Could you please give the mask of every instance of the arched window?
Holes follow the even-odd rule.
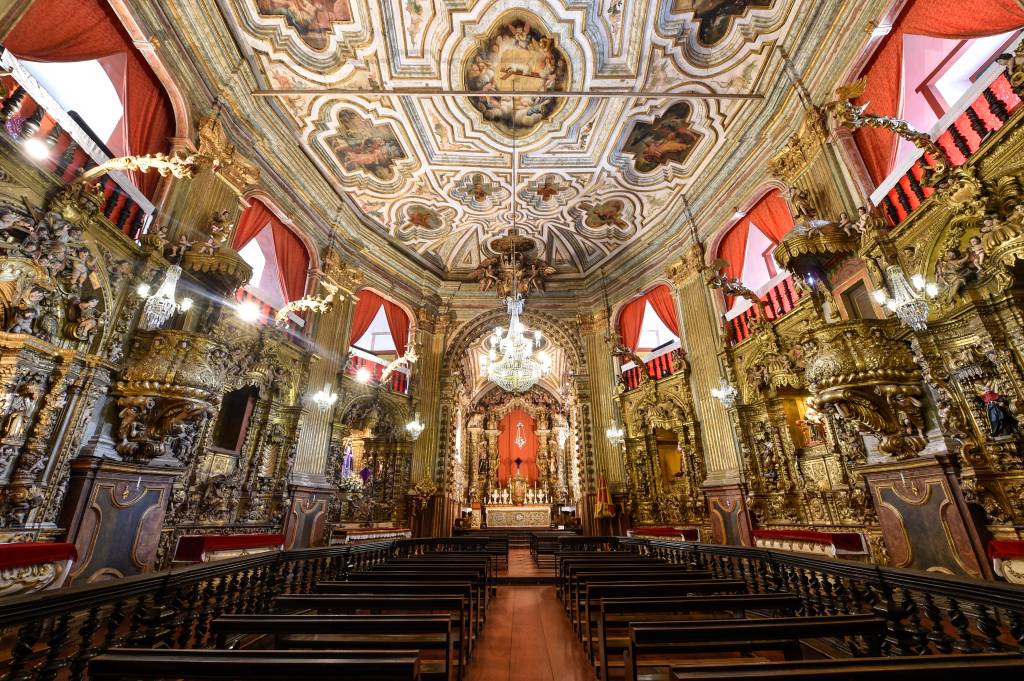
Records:
[[[346,372],[365,382],[379,381],[385,367],[392,361],[406,354],[410,338],[411,320],[402,307],[369,289],[363,289],[357,292],[358,301],[354,309],[350,335],[350,361]],[[389,379],[389,387],[398,392],[406,392],[408,388],[408,369],[403,367],[395,371]]]
[[[261,200],[253,199],[250,205],[240,216],[232,245],[253,269],[253,275],[246,289],[272,308],[279,309],[289,302],[304,296],[309,265],[309,256],[301,239],[289,228]]]
[[[911,0],[900,14],[888,35],[882,40],[862,74],[868,78],[867,91],[859,103],[870,103],[869,113],[906,118],[920,130],[928,131],[967,94],[975,81],[1006,47],[1024,25],[1024,7],[1016,0]],[[882,184],[905,156],[914,152],[913,146],[899,140],[889,131],[864,128],[855,133],[856,142],[873,181]],[[965,128],[965,136],[976,134]],[[975,113],[983,117],[988,115],[983,111]]]
[[[772,189],[731,227],[719,243],[716,257],[727,261],[726,274],[731,278],[737,278],[748,288],[762,296],[788,278],[789,274],[775,263],[772,252],[781,239],[795,225],[787,203],[778,189]],[[752,304],[748,301],[726,296],[726,316],[730,319],[742,313]]]
[[[668,286],[663,284],[655,287],[625,305],[619,313],[617,326],[623,343],[642,357],[649,375],[658,379],[673,373],[672,353],[680,349],[679,327],[673,295]],[[639,382],[641,368],[627,361],[621,367],[627,387],[632,388]]]
[[[47,91],[90,135],[94,141],[107,148],[111,155],[141,155],[169,151],[169,139],[174,130],[173,108],[160,82],[137,49],[115,13],[104,0],[36,0],[4,40],[4,47],[17,56]],[[132,174],[132,181],[150,200],[154,197],[160,178],[157,173]]]

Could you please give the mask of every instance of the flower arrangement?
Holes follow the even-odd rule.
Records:
[[[346,493],[358,493],[362,492],[364,484],[361,475],[350,473],[340,478],[337,488],[339,492]]]

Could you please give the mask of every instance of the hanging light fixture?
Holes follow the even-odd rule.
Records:
[[[328,384],[325,384],[323,388],[312,396],[313,401],[322,409],[326,409],[334,405],[338,398],[338,395],[332,390]]]
[[[736,387],[723,378],[720,383],[719,387],[710,389],[711,395],[720,401],[726,409],[733,407],[739,394]]]
[[[939,292],[937,284],[926,281],[922,275],[916,273],[909,282],[901,267],[894,265],[885,270],[891,294],[884,289],[876,289],[872,295],[877,303],[884,306],[898,317],[903,324],[915,331],[926,331],[930,306],[928,301],[935,298]]]
[[[513,274],[511,285],[511,294],[505,300],[509,321],[506,328],[497,327],[480,359],[481,372],[492,382],[507,391],[516,394],[525,392],[538,382],[550,369],[550,357],[546,351],[539,349],[544,340],[540,329],[529,334],[520,319],[525,301],[519,290],[517,255],[515,247],[518,233],[516,224],[517,164],[514,100],[513,95],[513,126],[511,184],[512,226],[510,232],[511,251],[510,255]]]
[[[176,289],[182,270],[179,265],[170,265],[161,284],[155,293],[149,295],[150,287],[146,284],[140,284],[136,290],[139,295],[147,298],[142,313],[141,326],[142,330],[154,330],[162,327],[173,314],[180,309],[187,310],[192,307],[191,299],[185,298],[180,305],[175,299]]]
[[[425,429],[425,425],[420,420],[418,411],[415,415],[413,420],[409,421],[406,425],[406,429],[412,441],[416,441]]]
[[[610,422],[610,427],[606,431],[607,438],[612,445],[616,447],[621,446],[625,441],[625,431],[618,424],[614,417]]]

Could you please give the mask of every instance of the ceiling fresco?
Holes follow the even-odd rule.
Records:
[[[713,97],[556,97],[556,92],[646,92],[755,93],[773,45],[792,27],[794,0],[528,0],[524,2],[467,0],[222,0],[267,89],[377,90],[409,88],[468,91],[480,95],[430,98],[353,95],[283,95],[272,99],[310,157],[375,228],[453,278],[463,277],[494,254],[488,245],[514,222],[560,274],[586,274],[647,234],[679,223],[683,192],[707,168],[742,112],[760,102]],[[511,187],[515,156],[517,187]]]

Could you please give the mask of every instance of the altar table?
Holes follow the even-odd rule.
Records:
[[[489,504],[486,507],[486,518],[487,526],[491,528],[498,527],[529,527],[546,528],[550,526],[551,518],[551,507],[546,504],[527,504],[523,505]]]

